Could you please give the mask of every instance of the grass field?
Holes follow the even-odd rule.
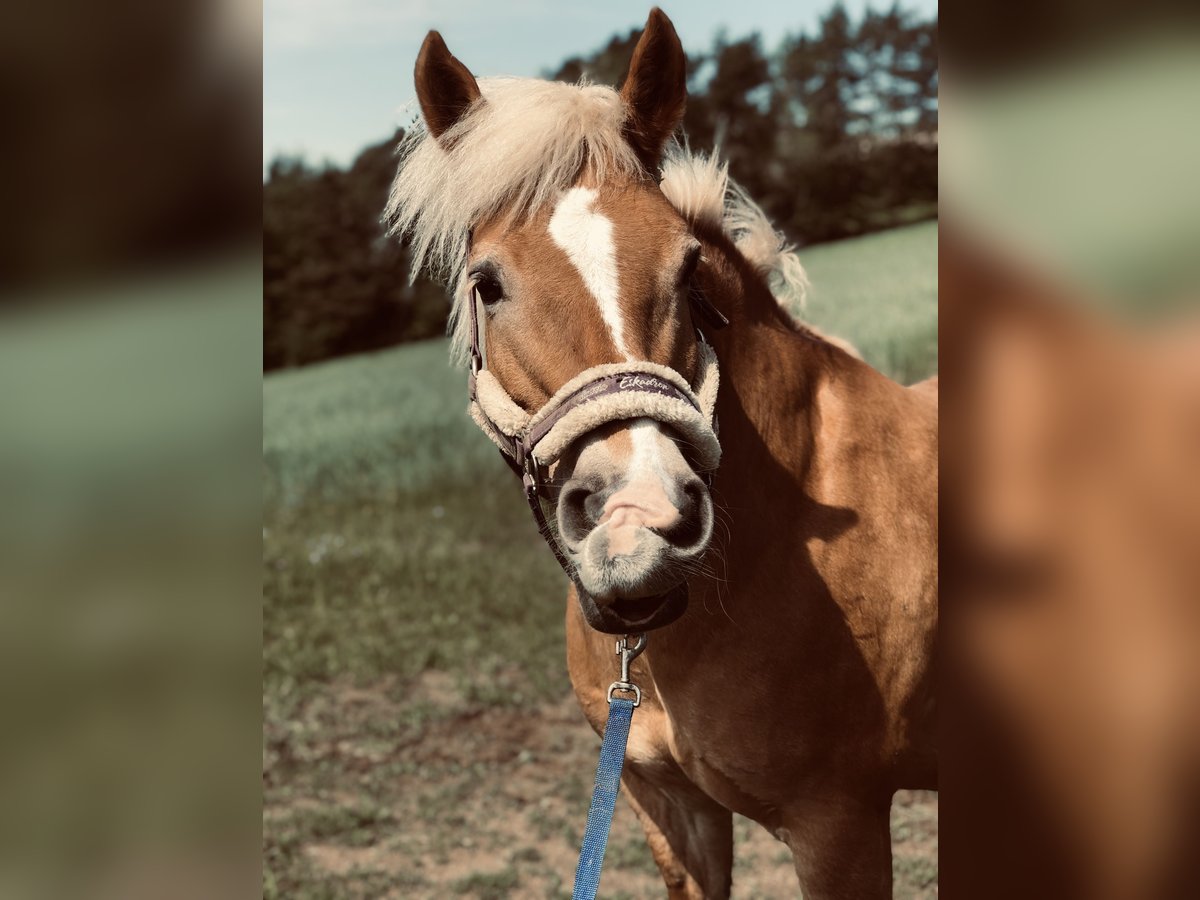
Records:
[[[511,474],[465,413],[465,375],[448,366],[445,341],[434,341],[269,376],[264,380],[264,897],[567,897],[599,743],[570,697],[563,650],[564,577],[537,535]],[[815,286],[804,317],[859,346],[868,360],[901,380],[912,380],[936,370],[936,225],[930,223],[809,250],[802,254]],[[936,895],[936,801],[922,795],[903,795],[893,815],[898,897]],[[735,897],[795,896],[790,856],[753,823],[738,821]],[[661,896],[663,890],[630,809],[620,804],[603,888],[605,897]]]

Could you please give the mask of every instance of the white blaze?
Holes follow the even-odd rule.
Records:
[[[629,482],[644,481],[664,487],[672,483],[672,478],[666,470],[662,454],[662,445],[666,438],[663,434],[658,423],[649,419],[639,419],[630,424],[628,430],[633,446],[633,452],[629,467]]]
[[[666,469],[662,448],[669,440],[662,432],[658,423],[648,419],[640,419],[632,422],[627,431],[632,441],[632,452],[625,475],[624,485],[609,497],[605,505],[605,517],[600,520],[608,524],[608,558],[632,554],[637,551],[641,529],[653,527],[667,528],[679,520],[680,511],[671,499],[670,486],[673,480]]]
[[[671,527],[681,514],[672,501],[669,487],[673,482],[663,450],[672,443],[656,421],[641,418],[630,424],[628,431],[632,445],[622,488],[608,498],[601,522],[608,525],[607,555],[611,558],[635,553],[639,546],[639,536],[646,527]],[[598,192],[591,188],[576,187],[567,191],[559,202],[549,222],[548,230],[555,244],[565,252],[595,300],[618,353],[626,360],[632,360],[624,340],[622,315],[619,303],[619,283],[612,222],[592,208]]]
[[[575,187],[566,192],[558,204],[549,222],[549,232],[555,244],[565,251],[596,301],[618,351],[627,361],[630,357],[623,339],[623,324],[619,301],[619,286],[612,221],[591,209],[598,192],[593,188]]]

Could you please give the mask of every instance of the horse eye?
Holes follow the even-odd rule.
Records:
[[[489,276],[481,275],[475,280],[475,289],[478,291],[480,298],[484,304],[489,306],[498,302],[503,299],[503,291],[501,286],[497,280]]]

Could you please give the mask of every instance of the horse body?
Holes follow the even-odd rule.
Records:
[[[606,691],[616,672],[611,633],[650,631],[649,648],[633,665],[645,699],[633,720],[623,779],[672,897],[723,897],[731,890],[733,811],[757,820],[790,846],[808,900],[887,897],[891,886],[889,806],[896,788],[934,786],[932,666],[936,626],[937,442],[936,384],[904,389],[788,315],[781,305],[804,284],[802,269],[760,210],[729,182],[718,162],[668,146],[686,102],[686,65],[679,39],[663,13],[654,10],[621,89],[500,80],[480,84],[432,31],[417,61],[416,83],[428,131],[409,137],[388,210],[397,229],[411,235],[414,263],[445,267],[456,293],[456,349],[476,360],[478,399],[494,411],[478,419],[503,451],[520,428],[589,373],[637,365],[699,388],[710,352],[696,343],[698,325],[719,361],[719,389],[713,380],[719,453],[701,452],[712,431],[688,431],[650,408],[595,421],[523,473],[538,522],[547,523],[539,495],[554,507],[552,545],[573,578],[567,621],[569,673],[585,714],[599,732],[607,716]],[[521,469],[536,449],[527,443],[509,457]]]
[[[808,897],[889,896],[890,886],[889,807],[898,787],[936,787],[931,670],[937,617],[937,411],[935,386],[904,388],[793,324],[721,234],[705,235],[705,257],[725,263],[709,288],[718,307],[732,310],[730,328],[712,335],[725,381],[717,411],[724,454],[713,488],[727,528],[717,528],[714,575],[689,578],[692,612],[652,634],[648,649],[633,665],[645,698],[631,729],[626,782],[674,896],[725,896],[730,888],[731,811],[753,818],[791,847]],[[568,664],[577,695],[592,726],[601,731],[607,713],[605,690],[614,669],[612,640],[589,629],[572,597],[567,610]]]

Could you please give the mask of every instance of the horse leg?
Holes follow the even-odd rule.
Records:
[[[844,800],[833,804],[816,807],[809,805],[788,819],[788,824],[776,835],[788,844],[793,854],[797,873],[805,900],[886,900],[892,896],[892,868],[890,822],[890,803],[866,805],[856,800]]]
[[[692,785],[672,780],[669,787],[659,786],[627,766],[621,779],[627,795],[643,826],[652,853],[666,884],[670,900],[707,900],[730,897],[733,854],[732,814]]]

